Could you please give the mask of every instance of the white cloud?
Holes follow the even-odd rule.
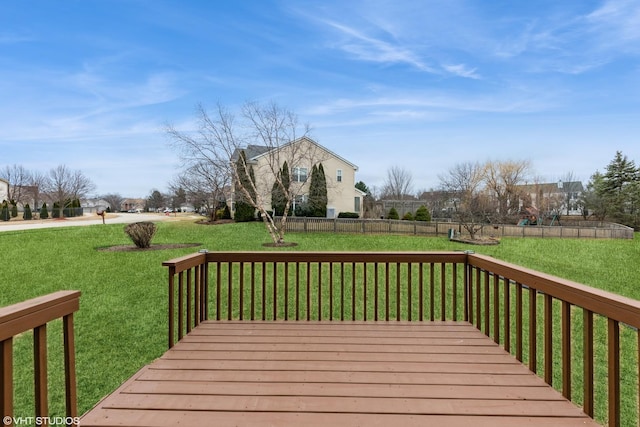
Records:
[[[442,66],[446,71],[454,75],[461,77],[475,79],[479,79],[482,77],[476,72],[477,68],[470,68],[463,64],[454,64],[446,65],[446,64]]]

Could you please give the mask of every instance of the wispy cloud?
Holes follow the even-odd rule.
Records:
[[[327,25],[339,31],[342,35],[346,36],[346,40],[342,42],[338,45],[339,48],[353,55],[356,59],[374,62],[392,64],[401,63],[409,65],[422,71],[431,72],[438,72],[423,61],[413,52],[407,48],[394,43],[366,35],[362,32],[354,28],[332,21],[324,21]]]
[[[479,79],[482,77],[476,72],[478,68],[470,68],[464,64],[455,64],[447,65],[445,64],[441,66],[448,72],[455,75],[462,77],[474,79]]]

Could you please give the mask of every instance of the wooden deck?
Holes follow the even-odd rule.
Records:
[[[329,425],[408,426],[574,426],[597,425],[594,421],[473,326],[464,322],[298,322],[204,321],[159,359],[142,369],[81,419],[80,426],[221,426],[230,425],[325,426]]]

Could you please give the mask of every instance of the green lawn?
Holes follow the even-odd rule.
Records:
[[[0,233],[2,252],[0,307],[62,289],[82,290],[80,311],[76,315],[76,343],[79,396],[79,410],[82,414],[134,373],[166,350],[166,297],[167,271],[160,265],[163,261],[205,248],[212,250],[267,250],[261,245],[271,240],[260,223],[231,224],[219,226],[202,226],[187,222],[159,223],[154,243],[201,243],[201,247],[140,252],[103,252],[97,248],[131,243],[123,231],[124,225],[101,225]],[[322,251],[338,250],[395,251],[466,250],[470,249],[521,265],[635,298],[640,300],[640,271],[637,267],[640,251],[639,240],[578,240],[505,238],[499,246],[486,247],[476,246],[472,247],[450,242],[443,237],[435,238],[378,235],[288,234],[286,240],[298,242],[298,246],[285,250]],[[16,371],[16,416],[31,416],[33,411],[31,375],[32,369],[31,340],[25,335],[16,339],[15,359]],[[50,371],[53,375],[50,410],[53,415],[62,415],[64,411],[61,362],[55,356],[61,349],[60,321],[49,327]]]

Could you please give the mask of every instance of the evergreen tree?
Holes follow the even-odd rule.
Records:
[[[48,219],[49,217],[48,211],[46,203],[43,203],[43,206],[41,207],[40,214],[40,219]]]
[[[271,203],[275,216],[283,216],[287,201],[287,194],[290,187],[291,180],[287,162],[285,161],[281,169],[278,174],[278,177],[282,183],[282,187],[276,180],[273,185],[271,193]],[[291,215],[291,206],[287,215]],[[287,191],[283,190],[283,186]]]
[[[31,220],[32,218],[32,212],[29,204],[26,204],[24,207],[23,219],[26,220]]]
[[[246,189],[251,199],[255,201],[256,197],[254,189],[255,185],[255,177],[252,166],[249,166],[248,172],[246,167],[247,163],[245,151],[241,151],[240,156],[236,163],[236,167],[239,179],[235,186],[235,191],[236,199],[234,221],[239,222],[247,222],[255,220],[255,207],[244,192],[243,193],[242,188]]]
[[[633,218],[635,214],[636,207],[633,202],[635,198],[633,193],[638,188],[637,184],[640,179],[640,174],[633,161],[629,159],[619,151],[607,167],[599,186],[596,190],[605,201],[607,206],[607,215],[611,220],[628,225],[633,225]]]
[[[12,218],[16,218],[18,215],[18,211],[17,204],[15,200],[11,200],[10,202],[11,208],[11,216]]]
[[[11,220],[10,219],[10,212],[8,204],[6,200],[5,200],[0,207],[0,220],[7,221]]]
[[[392,207],[389,212],[388,216],[386,217],[389,219],[397,220],[399,219],[399,215],[397,211],[394,207]]]
[[[429,212],[425,206],[423,205],[418,208],[416,212],[414,220],[418,221],[431,221],[431,216]]]
[[[327,192],[326,179],[321,162],[318,166],[314,165],[312,169],[311,179],[310,183],[308,205],[309,203],[309,216],[316,217],[326,217],[328,199]]]

